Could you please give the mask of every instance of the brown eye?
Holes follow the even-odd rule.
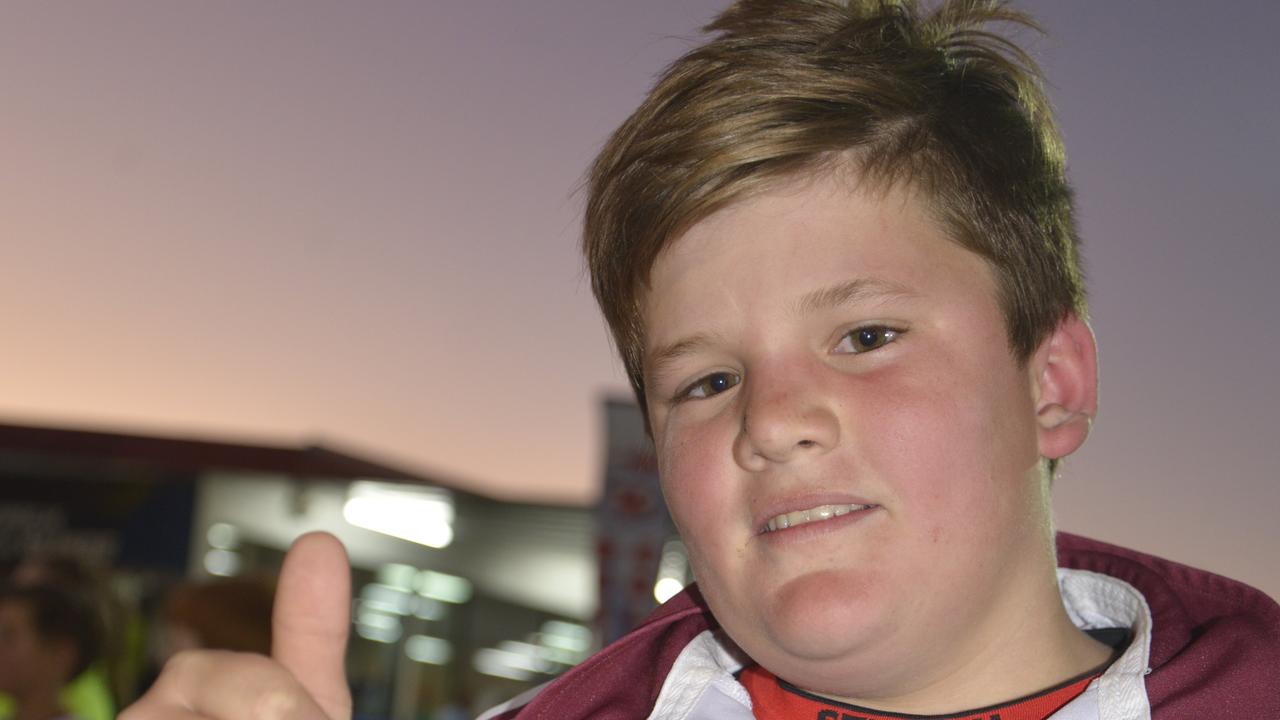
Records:
[[[900,331],[883,326],[865,326],[852,330],[844,335],[834,351],[838,353],[858,354],[877,349],[893,341],[898,336]]]
[[[685,389],[680,395],[680,399],[699,399],[713,396],[732,388],[741,381],[738,375],[724,372],[707,375]]]

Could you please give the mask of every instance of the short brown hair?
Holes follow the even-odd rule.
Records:
[[[674,238],[719,208],[795,176],[847,165],[884,189],[903,182],[919,190],[953,240],[987,260],[994,269],[1012,353],[1024,363],[1067,313],[1086,314],[1072,199],[1061,142],[1033,58],[1008,39],[986,28],[993,23],[1038,28],[1028,17],[995,0],[950,0],[928,11],[914,0],[740,0],[703,29],[714,36],[670,65],[638,109],[613,134],[590,168],[583,244],[595,292],[642,407],[644,402],[642,298],[654,260]]]

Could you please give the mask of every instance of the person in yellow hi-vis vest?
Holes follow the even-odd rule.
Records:
[[[61,704],[71,715],[82,720],[114,720],[117,705],[112,699],[104,669],[96,662],[71,681],[60,693]],[[0,693],[0,720],[16,720],[14,700],[9,694]]]
[[[105,571],[72,554],[37,549],[26,553],[7,580],[15,586],[51,586],[78,598],[92,611],[101,634],[99,652],[59,692],[61,704],[78,720],[114,720],[118,708],[135,697],[138,671],[143,658],[144,633],[140,617],[112,592]],[[15,699],[0,688],[0,720],[18,720]]]
[[[114,707],[100,672],[96,686],[87,670],[101,653],[103,630],[96,610],[73,593],[53,586],[35,585],[31,586],[11,586],[0,589],[0,691],[7,694],[10,715],[15,720],[96,720],[114,717]],[[76,689],[70,686],[71,680],[83,676],[84,680]]]

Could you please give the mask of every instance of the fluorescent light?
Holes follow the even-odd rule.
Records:
[[[386,643],[393,643],[398,640],[402,632],[402,627],[399,619],[394,616],[385,614],[372,608],[366,608],[362,605],[356,620],[356,632],[361,637],[375,642]]]
[[[544,622],[540,631],[530,636],[539,646],[541,656],[550,661],[566,665],[574,665],[584,660],[592,642],[592,632],[582,625],[555,620]]]
[[[472,585],[468,579],[431,570],[423,570],[418,573],[415,583],[417,591],[424,597],[449,603],[460,604],[467,602],[472,594]]]
[[[377,583],[406,591],[410,590],[417,573],[417,569],[411,565],[396,563],[387,563],[378,568],[377,575]]]
[[[353,484],[343,510],[344,519],[352,525],[437,549],[447,547],[453,540],[452,522],[455,516],[451,498],[445,493],[426,488],[408,489],[387,484],[360,481]]]
[[[211,549],[205,555],[203,561],[206,571],[215,576],[229,577],[237,575],[241,567],[240,557],[237,552],[221,549]]]
[[[551,636],[557,636],[563,638],[571,638],[576,644],[569,649],[587,649],[593,637],[592,631],[584,625],[558,620],[547,620],[541,627],[541,632]]]
[[[553,673],[554,669],[544,656],[546,649],[533,644],[519,641],[507,640],[498,644],[496,652],[501,653],[502,660],[509,666],[532,672],[547,674]]]
[[[413,610],[415,603],[415,598],[410,592],[394,587],[377,583],[370,583],[363,587],[360,594],[362,606],[383,612],[399,615],[408,615]]]
[[[430,598],[418,597],[413,612],[414,616],[421,619],[431,621],[438,621],[444,619],[447,614],[447,609],[445,605],[439,601]]]
[[[413,635],[405,641],[405,654],[414,661],[428,664],[441,665],[447,664],[452,659],[452,645],[444,639],[423,635]]]
[[[206,535],[206,540],[211,547],[224,550],[233,550],[237,548],[238,544],[238,532],[236,527],[230,524],[222,522],[210,524],[207,530]]]
[[[397,641],[401,633],[400,627],[386,628],[362,624],[356,624],[356,630],[357,634],[364,639],[380,643],[391,644]]]
[[[473,668],[483,674],[520,681],[526,681],[534,677],[533,673],[519,667],[511,666],[510,661],[510,654],[493,648],[486,648],[477,651],[473,658]]]

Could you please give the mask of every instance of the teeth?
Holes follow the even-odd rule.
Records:
[[[771,518],[766,525],[766,532],[771,532],[844,515],[855,511],[875,507],[871,505],[840,504],[834,505],[824,505],[809,509],[785,513]]]

